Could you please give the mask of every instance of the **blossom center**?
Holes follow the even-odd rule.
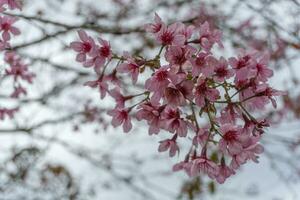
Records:
[[[90,43],[85,42],[85,43],[82,44],[82,49],[83,47],[84,52],[89,52],[90,51],[92,47]]]
[[[237,135],[236,131],[230,131],[226,132],[223,136],[224,140],[229,141],[235,141],[237,139]]]
[[[223,77],[227,76],[227,71],[224,67],[220,67],[222,68],[219,68],[215,71],[217,76],[219,77]]]
[[[170,44],[174,38],[173,34],[169,32],[166,32],[162,34],[161,39],[164,45],[165,44]]]
[[[161,71],[156,74],[157,80],[158,81],[164,81],[167,77],[167,71]]]
[[[100,48],[100,55],[104,57],[109,57],[110,53],[110,48],[108,46],[104,46]]]

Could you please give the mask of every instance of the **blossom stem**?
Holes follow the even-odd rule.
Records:
[[[190,102],[190,105],[194,119],[197,129],[197,133],[199,129],[199,126],[195,112],[193,105],[193,102]]]
[[[162,46],[161,47],[158,54],[157,54],[156,58],[160,58],[160,56],[165,46],[164,45]]]

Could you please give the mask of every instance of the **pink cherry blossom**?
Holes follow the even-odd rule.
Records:
[[[16,111],[17,113],[18,109],[19,108],[10,109],[4,108],[0,108],[0,120],[4,120],[6,116],[10,118],[13,118]]]
[[[139,110],[136,114],[137,119],[140,120],[146,120],[149,126],[149,135],[156,134],[158,134],[160,130],[161,124],[160,125],[161,118],[161,114],[165,106],[163,106],[153,105],[153,104],[149,102],[147,103],[142,104],[139,106]]]
[[[139,73],[140,67],[144,65],[144,63],[143,61],[139,61],[131,57],[130,57],[128,53],[125,53],[124,56],[126,58],[126,62],[121,64],[117,67],[117,72],[122,73],[127,73],[131,75],[131,78],[134,85],[137,81]]]
[[[185,160],[178,163],[173,166],[172,170],[175,172],[182,170],[184,170],[191,178],[191,175],[192,177],[191,170],[193,163],[188,161],[188,155]]]
[[[232,175],[236,174],[235,173],[234,170],[229,167],[225,164],[224,158],[222,158],[221,163],[219,166],[218,173],[216,177],[217,182],[221,184],[225,182],[226,179]]]
[[[5,70],[7,76],[13,76],[15,81],[19,80],[17,79],[22,79],[28,82],[28,83],[32,83],[32,81],[35,76],[36,75],[30,72],[29,73],[28,67],[27,65],[23,63],[19,56],[14,52],[6,52],[5,55],[5,61],[11,66],[9,66],[10,68]]]
[[[228,153],[231,155],[235,155],[240,153],[243,149],[243,148],[241,140],[240,130],[236,127],[235,127],[231,124],[226,124],[221,126],[220,131],[222,135],[222,137],[220,141],[219,142],[219,146],[220,150],[224,153]]]
[[[115,86],[119,87],[121,86],[121,82],[119,78],[117,76],[117,70],[115,70],[117,69],[113,70],[110,74],[106,75],[103,77],[103,81],[108,81],[115,85]]]
[[[144,27],[147,32],[152,33],[158,33],[161,29],[162,26],[165,25],[162,21],[162,20],[156,12],[155,14],[154,23],[150,23],[145,25]]]
[[[81,62],[85,62],[86,60],[87,54],[91,53],[92,48],[96,47],[95,46],[95,43],[92,37],[88,36],[86,32],[84,30],[80,30],[79,29],[78,34],[80,38],[81,42],[72,42],[70,45],[70,46],[74,51],[78,52],[76,59],[76,61]]]
[[[111,59],[112,55],[111,47],[108,41],[101,39],[103,38],[98,38],[99,45],[94,45],[92,49],[90,54],[91,58],[87,59],[87,60],[84,64],[85,67],[89,67],[94,66],[94,69],[96,73],[100,74],[100,68],[104,66],[105,62],[110,59]]]
[[[179,152],[179,148],[176,142],[176,137],[174,137],[175,139],[171,138],[173,139],[169,139],[161,141],[160,140],[160,144],[158,150],[159,152],[163,152],[168,150],[169,148],[169,156],[171,157],[175,156],[176,152]]]
[[[173,45],[180,46],[184,45],[185,41],[185,36],[177,32],[178,24],[175,23],[169,26],[163,25],[162,24],[161,30],[157,33],[156,38],[156,39],[160,44],[165,45]]]
[[[196,136],[193,139],[193,144],[197,146],[199,143],[201,146],[205,146],[204,145],[207,141],[209,138],[209,131],[206,129],[199,128],[199,129]]]
[[[195,102],[197,106],[203,107],[205,104],[205,99],[212,102],[216,101],[219,97],[219,91],[216,89],[215,89],[208,87],[206,80],[202,78],[199,78],[197,82],[197,84],[195,88],[194,87]]]
[[[263,109],[270,103],[276,106],[275,97],[286,93],[271,88],[267,83],[273,73],[268,67],[268,54],[262,52],[241,50],[237,56],[229,58],[217,57],[212,49],[216,43],[222,48],[221,38],[222,34],[219,30],[213,29],[213,25],[203,21],[198,27],[188,26],[181,22],[176,22],[169,25],[164,23],[156,13],[154,22],[145,25],[146,31],[152,33],[160,45],[160,52],[154,52],[153,57],[147,58],[140,53],[135,55],[127,52],[121,56],[116,53],[113,54],[108,41],[99,38],[99,44],[94,44],[89,52],[83,52],[86,57],[85,61],[80,63],[85,67],[94,67],[98,79],[86,82],[89,87],[98,87],[102,99],[108,94],[114,103],[115,108],[107,113],[112,117],[112,125],[116,127],[122,125],[124,132],[128,132],[132,129],[131,118],[128,113],[132,111],[135,119],[146,122],[149,135],[158,134],[163,130],[171,133],[173,138],[160,141],[159,152],[168,151],[171,157],[181,150],[177,143],[180,139],[187,141],[190,145],[184,159],[172,167],[174,171],[182,170],[192,177],[203,173],[220,183],[224,183],[227,178],[234,174],[240,166],[250,160],[257,162],[259,154],[263,153],[263,148],[259,143],[266,127],[270,125],[264,116],[258,117],[252,113],[259,109]],[[9,55],[6,59],[10,66],[16,66],[19,61],[14,55]],[[136,94],[133,90],[128,89],[128,77],[140,92]],[[197,33],[200,28],[200,35],[197,39]],[[225,160],[231,163],[226,165]],[[139,84],[136,83],[139,77]]]
[[[197,176],[201,173],[207,174],[210,178],[214,179],[217,176],[218,172],[218,168],[217,164],[212,161],[205,156],[207,155],[203,155],[199,157],[198,156],[195,160],[194,158],[191,169],[191,175],[193,176]]]
[[[108,114],[109,115],[113,117],[112,121],[112,125],[115,127],[117,127],[123,124],[123,130],[126,134],[127,133],[132,129],[132,125],[130,115],[129,117],[128,109],[127,109],[116,108],[112,110],[107,112]]]
[[[192,81],[188,80],[185,80],[186,75],[184,73],[184,76],[181,76],[181,74],[177,74],[176,76],[172,76],[171,79],[172,79],[172,83],[169,84],[167,88],[165,88],[164,93],[165,102],[170,106],[176,107],[177,106],[181,106],[186,104],[187,100],[189,100],[191,101],[193,97],[192,90],[194,85]],[[175,84],[177,85],[173,85],[173,83]]]
[[[192,101],[193,97],[193,89],[194,85],[193,81],[189,80],[185,80],[183,81],[182,81],[178,84],[176,84],[176,88],[178,89],[185,99]]]
[[[267,104],[271,101],[272,104],[275,109],[277,106],[275,98],[277,96],[281,96],[286,94],[287,93],[277,90],[276,90],[268,86],[268,84],[260,84],[253,88],[249,88],[247,91],[249,92],[245,94],[245,91],[243,96],[240,96],[241,101],[245,101],[243,102],[248,106],[253,109],[260,109],[264,108],[266,104]]]
[[[168,66],[164,66],[157,70],[152,77],[145,81],[145,88],[152,92],[154,92],[153,96],[151,98],[152,102],[159,102],[159,101],[163,95],[164,91],[164,90],[168,85],[170,82],[170,73],[168,70]]]
[[[21,10],[22,6],[22,4],[20,0],[0,0],[0,5],[2,5],[7,4],[11,10],[17,9]]]
[[[89,81],[84,84],[84,85],[88,86],[92,88],[94,88],[98,87],[100,94],[100,98],[103,99],[105,97],[108,90],[108,84],[104,81],[100,79],[98,79],[94,81]]]
[[[181,46],[183,47],[177,46],[170,46],[167,50],[165,54],[165,57],[166,59],[170,64],[174,72],[177,72],[182,69],[182,66],[196,51],[197,50],[190,46]]]
[[[18,35],[20,34],[20,30],[12,25],[17,21],[17,18],[12,17],[8,16],[0,16],[0,32],[2,32],[2,37],[3,41],[7,41],[10,40],[10,33],[14,35]]]
[[[218,82],[222,82],[226,79],[228,79],[232,77],[234,75],[233,70],[228,68],[228,64],[226,59],[223,57],[222,56],[219,60],[213,61],[211,60],[208,65],[214,64],[214,72],[215,72],[214,76],[214,80]]]
[[[264,54],[264,55],[260,57],[256,64],[257,73],[256,80],[264,82],[266,82],[268,79],[269,78],[273,76],[273,71],[270,69],[269,69],[267,65],[269,61],[269,56],[268,54]]]
[[[259,141],[260,137],[261,136],[255,136],[257,137],[251,136],[243,143],[243,150],[242,152],[238,154],[233,156],[231,161],[230,166],[232,169],[236,169],[241,165],[245,163],[246,163],[247,160],[251,160],[257,163],[258,162],[257,158],[258,158],[257,154],[259,154],[263,153],[263,148],[260,144],[256,143]]]
[[[181,92],[176,87],[171,85],[165,89],[164,94],[165,100],[168,105],[174,107],[181,106],[185,104],[186,104],[186,102],[185,98]]]
[[[175,133],[179,135],[177,136],[184,137],[187,135],[187,124],[184,120],[180,115],[180,110],[171,108],[167,106],[164,110],[161,117],[162,121],[162,124],[165,129],[172,133]]]
[[[235,71],[236,75],[236,81],[242,81],[247,79],[254,78],[257,74],[256,63],[254,55],[254,53],[247,53],[243,51],[242,51],[240,55],[236,58],[233,57],[229,58],[229,63]]]
[[[223,47],[221,40],[222,34],[219,30],[211,30],[207,21],[200,26],[200,34],[199,41],[202,48],[208,53],[216,42],[220,47]]]
[[[177,27],[178,25],[177,29],[178,33],[184,36],[185,38],[185,42],[186,42],[192,37],[193,33],[195,30],[195,26],[191,25],[187,26],[185,24],[181,23],[176,23],[178,24]]]
[[[120,89],[116,87],[116,88],[113,89],[109,91],[109,95],[115,99],[116,103],[116,107],[119,108],[124,108],[125,106],[126,97],[121,94]]]
[[[199,76],[200,74],[204,76],[205,77],[211,77],[213,74],[214,70],[214,66],[210,65],[208,65],[207,60],[207,59],[209,55],[208,53],[200,52],[197,56],[190,59],[190,61],[192,65],[192,75],[195,77]]]
[[[235,104],[230,103],[223,109],[222,109],[220,118],[218,119],[221,124],[231,123],[235,123],[238,118],[241,118],[241,111],[239,107]]]
[[[14,87],[14,91],[10,96],[13,98],[20,98],[18,97],[22,94],[26,95],[27,93],[26,89],[20,85]]]

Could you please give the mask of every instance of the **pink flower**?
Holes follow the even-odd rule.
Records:
[[[204,145],[207,141],[209,138],[209,131],[206,129],[199,128],[199,129],[196,136],[193,139],[193,144],[197,146],[199,144],[203,146],[204,146]]]
[[[205,77],[211,77],[214,71],[214,66],[210,65],[207,64],[207,59],[209,54],[208,53],[200,52],[195,58],[191,58],[190,61],[192,65],[192,75],[195,77],[199,76],[200,74],[204,76]]]
[[[108,114],[109,115],[113,117],[112,121],[112,125],[115,127],[117,127],[123,124],[123,131],[126,133],[128,133],[132,128],[131,118],[130,118],[128,109],[126,109],[116,108],[112,110],[107,112]]]
[[[114,89],[109,91],[109,95],[114,98],[117,104],[116,107],[119,108],[124,108],[125,104],[125,102],[127,98],[122,95],[119,88],[114,88]]]
[[[197,50],[190,46],[185,46],[181,47],[179,46],[170,46],[167,50],[165,56],[166,59],[170,64],[173,68],[174,65],[177,66],[181,67],[187,60],[187,59],[191,58],[192,54],[194,54],[196,51]],[[177,72],[178,70],[179,69],[175,70]]]
[[[186,26],[186,25],[182,23],[178,23],[177,32],[182,35],[184,35],[185,39],[185,42],[187,42],[192,36],[195,29],[196,28],[192,25]]]
[[[18,109],[19,108],[10,109],[4,108],[0,108],[0,120],[4,120],[6,115],[7,116],[10,118],[14,118],[13,117],[16,111],[17,113]]]
[[[27,92],[25,88],[20,85],[14,87],[14,91],[10,96],[13,98],[20,98],[18,97],[22,94],[27,95]]]
[[[10,65],[10,68],[5,70],[6,71],[6,75],[10,75],[13,76],[15,81],[16,81],[20,78],[28,82],[28,83],[32,83],[32,80],[35,76],[35,74],[29,72],[28,67],[26,64],[22,63],[22,61],[18,55],[14,52],[7,52],[6,51],[4,60]]]
[[[255,154],[259,154],[263,153],[264,149],[262,146],[263,145],[258,144],[261,138],[261,136],[251,136],[247,141],[243,143],[244,153],[245,154],[246,154],[247,159],[250,159],[257,163],[258,162],[257,158],[259,157]]]
[[[174,165],[172,169],[176,172],[176,171],[185,170],[185,171],[189,176],[193,176],[191,174],[191,168],[193,164],[192,162],[188,162],[187,160],[180,162]]]
[[[17,63],[21,61],[21,58],[17,55],[15,51],[7,51],[5,52],[5,56],[4,58],[5,62],[11,65],[15,65]]]
[[[210,178],[214,179],[217,176],[218,172],[218,168],[217,164],[210,160],[204,155],[203,155],[199,157],[198,156],[195,160],[194,158],[191,169],[191,176],[197,176],[201,173],[207,174]]]
[[[78,52],[77,56],[76,57],[76,61],[81,62],[85,62],[88,54],[91,53],[92,47],[93,49],[95,47],[95,43],[92,37],[88,36],[87,33],[83,30],[79,30],[78,33],[79,37],[82,42],[72,42],[70,45],[70,46],[74,51]]]
[[[178,136],[183,137],[185,137],[187,134],[187,123],[183,120],[185,119],[180,118],[180,110],[178,109],[174,109],[170,107],[167,106],[164,110],[161,117],[162,121],[162,126],[167,130],[172,133],[178,134]]]
[[[265,55],[261,56],[256,64],[257,73],[256,80],[264,82],[266,82],[268,79],[269,78],[273,76],[273,71],[270,69],[269,69],[267,65],[269,61],[269,55],[267,54],[263,54]]]
[[[256,62],[254,57],[254,53],[249,54],[243,51],[242,51],[238,58],[232,58],[234,57],[229,58],[229,63],[235,71],[236,75],[236,81],[242,81],[253,78],[257,75]]]
[[[168,87],[166,88],[164,92],[164,96],[166,103],[170,106],[174,107],[181,106],[186,104],[186,99],[192,100],[193,98],[193,96],[192,91],[194,86],[193,81],[189,80],[184,80],[186,75],[186,74],[183,73],[184,75],[182,78],[180,74],[177,74],[177,76],[173,76],[171,79],[173,80],[174,85],[170,83]],[[180,82],[177,84],[175,83]],[[184,78],[183,80],[181,79]]]
[[[217,182],[221,184],[225,182],[226,179],[232,175],[234,175],[235,174],[234,170],[227,166],[226,166],[224,158],[222,158],[221,163],[219,166],[218,173],[217,172],[216,178]]]
[[[121,64],[117,67],[117,71],[121,73],[127,73],[131,75],[131,78],[134,85],[136,83],[138,78],[139,72],[141,66],[144,65],[144,61],[140,61],[133,58],[129,56],[130,55],[126,52],[125,51],[124,56],[126,59],[126,63],[123,63]]]
[[[113,54],[108,41],[100,39],[98,44],[93,43],[88,49],[84,44],[89,38],[86,33],[82,33],[85,39],[73,44],[73,48],[80,54],[79,59],[85,67],[94,67],[98,79],[84,83],[93,88],[98,87],[102,99],[108,94],[116,103],[116,107],[107,113],[112,117],[112,125],[116,127],[122,125],[124,132],[129,132],[132,128],[130,111],[136,109],[135,118],[140,121],[144,119],[147,124],[149,134],[158,134],[162,129],[172,134],[172,138],[160,141],[158,152],[168,151],[171,157],[175,156],[180,150],[177,142],[177,137],[186,137],[185,140],[191,144],[184,160],[173,166],[174,171],[183,170],[190,176],[197,176],[201,173],[206,173],[210,178],[222,183],[229,177],[235,173],[235,169],[250,160],[257,162],[258,155],[264,151],[259,142],[264,131],[268,124],[266,118],[261,119],[250,113],[255,109],[263,109],[270,101],[276,106],[275,97],[285,93],[270,88],[267,82],[272,75],[272,71],[267,67],[268,55],[255,51],[249,52],[241,51],[236,58],[215,57],[211,51],[215,44],[222,47],[220,31],[212,29],[207,21],[199,26],[200,34],[199,38],[194,38],[195,27],[186,25],[180,22],[176,22],[170,25],[164,24],[159,16],[155,13],[155,21],[145,26],[146,31],[152,33],[161,46],[160,52],[151,58],[145,58],[139,55],[133,56],[126,52],[122,56]],[[28,73],[26,67],[15,54],[6,54],[5,61],[10,65],[11,69],[7,71],[17,79],[24,73]],[[133,91],[128,89],[125,78],[131,79],[133,84],[136,84],[140,74],[149,68],[153,73],[144,73],[148,78],[138,81],[144,85],[144,91],[134,95],[129,93]],[[87,120],[103,122],[104,118],[97,116],[97,109],[87,110]],[[204,122],[203,115],[208,115],[210,123]],[[230,165],[225,164],[225,159],[230,160]],[[120,91],[125,91],[129,95],[125,96]],[[118,60],[117,65],[112,60]],[[166,60],[166,65],[160,65]],[[189,130],[192,134],[187,136]]]
[[[252,130],[253,135],[255,136],[260,135],[264,133],[264,129],[262,128],[269,127],[270,125],[270,124],[268,120],[266,119],[260,119],[255,121],[256,128]]]
[[[251,136],[243,143],[243,150],[242,152],[238,154],[233,156],[230,165],[232,169],[236,169],[240,167],[239,166],[245,163],[246,163],[247,160],[252,160],[257,163],[258,162],[257,158],[258,158],[257,154],[259,154],[263,153],[263,148],[260,144],[256,143],[260,140],[260,136],[255,136],[257,137]]]
[[[216,89],[211,88],[207,86],[207,84],[206,80],[202,78],[198,78],[197,84],[195,88],[194,87],[195,102],[197,106],[203,107],[205,104],[205,99],[212,102],[216,101],[219,97],[219,91]]]
[[[215,71],[214,77],[213,77],[215,81],[222,82],[224,82],[224,80],[228,79],[234,75],[233,70],[228,68],[228,64],[226,59],[223,57],[220,58],[220,60],[214,60],[213,56],[212,58],[209,62],[208,60],[209,65],[212,65],[213,63],[214,69],[214,73]]]
[[[22,6],[22,4],[20,0],[0,0],[0,6],[5,5],[3,4],[7,4],[11,10],[17,9],[21,10]]]
[[[165,45],[173,45],[180,46],[184,45],[185,39],[184,35],[180,34],[177,31],[177,26],[179,25],[175,23],[169,26],[163,25],[162,25],[161,29],[158,33],[157,32],[156,39],[160,44]]]
[[[168,150],[169,148],[169,156],[171,157],[175,156],[176,152],[179,152],[179,148],[176,142],[176,137],[174,137],[175,139],[171,138],[173,139],[169,139],[161,141],[160,140],[160,144],[158,150],[159,152],[163,152]]]
[[[222,35],[221,31],[217,30],[210,30],[208,22],[204,22],[200,27],[200,39],[199,37],[200,46],[208,53],[216,42],[220,47],[223,47],[221,40]]]
[[[272,104],[275,109],[277,106],[276,99],[273,97],[278,96],[286,95],[286,92],[276,90],[268,86],[268,84],[261,84],[254,87],[250,88],[247,93],[242,96],[240,96],[240,100],[245,102],[243,103],[245,104],[253,109],[257,108],[258,109],[262,109],[267,104],[271,101]]]
[[[103,79],[103,81],[108,81],[115,85],[115,86],[119,87],[121,86],[121,82],[119,78],[117,76],[117,71],[115,70],[113,70],[113,72],[109,74],[104,76]]]
[[[14,35],[19,35],[21,33],[19,29],[13,26],[13,25],[17,20],[16,18],[8,16],[0,16],[0,31],[3,31],[2,36],[3,40],[6,41],[10,40],[10,33]]]
[[[145,25],[144,27],[147,32],[154,33],[158,33],[161,29],[162,26],[165,25],[162,21],[162,19],[157,15],[159,14],[155,13],[154,23],[150,23]]]
[[[112,55],[111,47],[108,41],[101,39],[103,38],[98,38],[98,43],[99,41],[100,46],[96,45],[94,45],[91,51],[90,56],[93,58],[88,59],[84,64],[85,67],[89,67],[94,66],[94,69],[96,73],[100,74],[100,68],[104,65],[107,60],[111,59]]]
[[[184,98],[189,100],[192,101],[193,97],[193,89],[194,85],[193,81],[189,80],[185,80],[180,83],[176,85],[176,87],[181,93],[184,97]]]
[[[176,87],[171,85],[172,86],[167,87],[164,92],[164,96],[166,101],[168,105],[174,107],[181,106],[185,104],[186,104],[186,102],[185,98],[181,92]]]
[[[286,49],[288,45],[288,43],[284,40],[280,38],[276,38],[276,47],[274,51],[272,53],[272,58],[277,60],[278,59],[279,59],[285,56],[286,52]]]
[[[222,137],[220,141],[219,142],[219,146],[220,150],[224,153],[229,153],[230,155],[234,155],[238,154],[242,152],[243,148],[241,140],[240,130],[236,127],[231,124],[226,124],[221,126],[220,131],[222,135]]]
[[[241,117],[241,111],[237,105],[235,104],[230,103],[223,109],[222,109],[220,118],[217,120],[222,124],[231,123],[235,123],[237,119]]]
[[[163,95],[164,91],[164,90],[168,85],[170,82],[169,78],[171,76],[168,70],[168,66],[163,66],[155,72],[153,76],[147,80],[146,80],[145,84],[145,88],[150,91],[155,93],[151,96],[151,101],[154,102],[159,102],[159,101]]]
[[[160,130],[160,127],[161,113],[165,107],[166,106],[162,106],[154,105],[149,102],[142,104],[138,107],[139,109],[137,113],[136,112],[136,116],[139,121],[142,120],[146,120],[149,126],[149,135],[156,134],[158,134]]]
[[[94,81],[89,81],[84,84],[86,86],[90,86],[88,87],[94,88],[98,87],[100,94],[100,98],[103,99],[106,95],[107,90],[108,92],[108,84],[102,80],[100,79],[98,79]]]

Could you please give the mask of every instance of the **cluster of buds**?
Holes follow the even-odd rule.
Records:
[[[183,170],[191,177],[206,173],[210,178],[222,183],[229,177],[243,164],[250,160],[257,162],[258,155],[263,152],[263,148],[259,143],[265,128],[269,126],[266,119],[253,115],[254,111],[262,111],[270,101],[275,108],[276,106],[275,96],[283,95],[284,93],[270,87],[267,82],[273,74],[272,70],[268,67],[268,54],[255,51],[248,52],[241,50],[237,57],[226,58],[215,56],[212,50],[217,46],[224,48],[221,40],[222,32],[209,26],[208,21],[196,26],[176,22],[167,26],[156,13],[154,23],[146,24],[144,29],[151,34],[161,46],[154,59],[147,59],[139,55],[131,55],[126,51],[121,57],[113,52],[109,42],[99,37],[97,42],[83,30],[78,31],[80,40],[71,43],[71,47],[77,54],[76,60],[86,67],[92,67],[97,75],[97,79],[86,83],[86,85],[99,90],[102,99],[109,95],[115,100],[116,104],[114,109],[107,112],[112,118],[112,123],[114,127],[122,126],[124,132],[129,132],[132,128],[132,118],[146,122],[149,129],[149,135],[158,134],[162,132],[170,132],[170,138],[160,142],[158,150],[161,152],[168,151],[171,157],[180,151],[178,140],[191,141],[189,150],[186,155],[184,160],[173,167],[174,171]],[[123,95],[126,89],[122,81],[129,76],[134,86],[138,81],[143,87],[143,93]],[[162,66],[162,62],[168,63]]]
[[[4,63],[8,66],[5,70],[3,75],[2,73],[0,79],[8,78],[12,77],[14,87],[13,91],[10,96],[12,98],[18,98],[22,95],[26,95],[27,93],[26,88],[22,86],[22,82],[32,83],[32,79],[33,79],[35,75],[29,71],[27,65],[23,61],[20,56],[18,56],[16,52],[11,50],[11,46],[10,42],[13,36],[20,35],[20,30],[13,25],[18,19],[9,15],[4,14],[0,16],[0,50],[4,55]],[[2,13],[8,9],[11,10],[17,9],[21,10],[21,2],[17,0],[0,0],[0,13]],[[16,108],[11,109],[5,108],[0,107],[0,120],[2,120],[7,116],[12,118],[14,114],[17,110]]]

